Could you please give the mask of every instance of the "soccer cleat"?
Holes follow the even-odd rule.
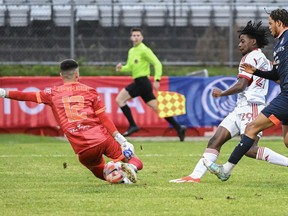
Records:
[[[127,163],[122,163],[121,166],[123,173],[124,171],[125,177],[127,177],[132,183],[136,183],[137,179],[137,175],[136,172],[132,166],[133,165],[131,165]]]
[[[200,178],[192,178],[191,176],[188,176],[181,178],[168,181],[171,183],[186,183],[190,182],[191,183],[200,183]]]
[[[138,131],[139,129],[139,127],[137,126],[130,126],[127,131],[123,133],[123,136],[129,136],[134,133]]]
[[[180,126],[179,130],[177,130],[178,136],[181,142],[183,142],[185,138],[185,134],[187,129],[185,126]]]
[[[223,167],[223,165],[219,165],[204,158],[203,157],[203,162],[206,167],[211,173],[215,175],[222,181],[227,181],[229,179],[230,175],[230,174],[224,172]]]

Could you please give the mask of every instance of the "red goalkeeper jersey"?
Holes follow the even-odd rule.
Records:
[[[57,87],[46,89],[37,93],[36,92],[37,102],[39,103],[43,103],[51,106],[53,112],[56,119],[72,146],[76,154],[84,151],[87,149],[104,142],[110,135],[105,127],[101,123],[97,115],[105,111],[105,107],[98,94],[95,89],[78,82],[71,82]]]

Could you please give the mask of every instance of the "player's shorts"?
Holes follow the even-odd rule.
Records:
[[[100,144],[88,149],[83,152],[79,153],[78,156],[80,162],[87,167],[91,167],[96,166],[102,163],[103,158],[103,154],[109,158],[114,161],[120,161],[125,158],[122,152],[121,146],[119,144],[112,136],[109,136],[107,140]]]
[[[262,110],[262,113],[268,118],[276,125],[280,124],[282,121],[282,125],[288,125],[288,110],[287,112],[288,104],[288,93],[282,92],[280,94],[271,101],[269,105]]]
[[[248,104],[240,107],[237,107],[223,119],[219,126],[221,126],[225,128],[230,132],[232,138],[233,137],[237,135],[241,135],[244,134],[246,126],[249,123],[257,117],[257,116],[265,106],[263,105],[252,104]],[[260,137],[262,136],[262,132],[261,132],[256,136]]]
[[[155,95],[153,94],[153,90],[152,85],[150,81],[146,75],[145,77],[141,77],[134,79],[134,82],[130,84],[125,88],[129,93],[132,98],[134,98],[140,96],[144,101],[146,103],[154,99],[156,99]]]

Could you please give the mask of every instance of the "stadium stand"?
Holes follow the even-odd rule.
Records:
[[[180,5],[172,6],[174,5],[169,5],[167,6],[168,10],[168,24],[171,26],[176,26],[180,27],[189,26],[189,20],[191,20],[191,10],[189,6],[185,5]]]
[[[155,5],[152,6],[147,4],[147,5],[144,6],[144,17],[143,17],[145,25],[150,26],[164,26],[168,23],[166,23],[167,17],[167,9],[166,5],[159,4]]]
[[[28,26],[29,21],[27,20],[29,19],[28,16],[30,9],[28,5],[23,5],[19,4],[21,5],[9,5],[7,6],[8,10],[9,18],[9,25],[12,27],[23,27]]]
[[[99,19],[99,10],[97,5],[90,5],[92,6],[84,5],[76,5],[76,22],[81,21],[98,21]]]
[[[210,25],[212,21],[211,19],[212,11],[212,7],[208,6],[210,5],[197,6],[199,5],[191,7],[191,20],[192,26],[208,26]]]
[[[48,21],[52,20],[52,10],[50,5],[31,5],[30,10],[30,19],[32,22],[35,21]]]
[[[0,58],[2,62],[12,62],[27,59],[32,62],[41,60],[52,61],[58,61],[60,57],[69,55],[71,34],[70,28],[75,26],[75,55],[91,62],[98,60],[108,62],[116,62],[126,55],[127,50],[129,29],[134,26],[140,26],[144,29],[146,41],[164,61],[171,62],[177,61],[184,62],[212,61],[227,62],[227,54],[218,56],[205,54],[209,50],[201,50],[201,56],[197,51],[204,38],[209,38],[206,44],[210,46],[214,53],[219,53],[223,50],[227,52],[229,39],[230,17],[232,18],[233,28],[238,28],[245,25],[250,20],[262,20],[265,26],[268,26],[267,14],[264,9],[270,11],[278,7],[288,7],[287,0],[167,0],[0,0]],[[22,48],[31,46],[36,47],[29,57],[25,54],[26,50]],[[237,59],[237,40],[234,45],[234,58]],[[222,47],[212,47],[222,43]],[[7,56],[7,48],[10,54]]]
[[[99,8],[100,19],[100,23],[102,27],[110,27],[119,26],[120,22],[119,20],[120,16],[121,7],[118,5],[100,5]]]
[[[67,27],[71,25],[71,5],[60,5],[56,4],[54,5],[53,6],[53,20],[56,26],[65,27]]]
[[[130,27],[137,26],[142,26],[144,23],[144,6],[142,5],[123,5],[121,9],[121,24],[124,26]]]
[[[0,27],[2,27],[6,25],[5,20],[6,6],[1,4],[0,7]]]
[[[244,26],[247,22],[247,18],[252,20],[255,19],[256,15],[256,7],[254,6],[244,6],[240,5],[242,6],[238,6],[236,12],[236,22],[238,26]]]

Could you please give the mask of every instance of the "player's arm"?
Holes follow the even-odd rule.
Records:
[[[112,120],[109,117],[105,112],[105,107],[95,90],[93,88],[92,93],[96,95],[95,96],[94,105],[93,106],[95,114],[98,117],[102,124],[107,130],[114,138],[120,145],[122,150],[123,155],[128,159],[132,157],[134,154],[134,146],[130,143],[127,140],[124,136],[120,134]]]
[[[112,120],[109,117],[105,112],[100,112],[102,113],[98,113],[97,117],[98,116],[102,124],[107,130],[114,138],[120,145],[124,156],[128,159],[132,157],[134,154],[134,148],[133,144],[129,143],[127,140],[124,136],[120,134]]]
[[[218,97],[231,95],[241,93],[239,92],[243,92],[248,85],[249,80],[245,78],[241,77],[239,77],[237,81],[234,85],[227,89],[228,90],[223,91],[217,88],[213,89],[212,94],[213,97]]]
[[[40,96],[39,92],[30,92],[12,91],[7,91],[4,89],[0,89],[0,97],[3,97],[15,100],[24,101],[29,101],[39,103],[41,103]]]
[[[154,72],[155,70],[154,79],[155,81],[159,81],[161,80],[162,72],[162,65],[158,58],[157,57],[152,51],[150,48],[146,48],[148,49],[145,49],[144,54],[143,52],[144,57],[148,62],[154,66]]]
[[[271,80],[275,81],[279,80],[278,74],[277,71],[276,66],[273,66],[273,69],[270,71],[263,71],[258,69],[250,64],[246,63],[244,63],[240,65],[240,69],[248,73],[256,75],[256,76]]]
[[[256,72],[255,70],[254,75],[267,79],[275,81],[278,81],[279,79],[279,78],[276,67],[274,65],[273,68],[271,71],[262,71],[258,69],[256,69]]]
[[[125,65],[122,65],[121,63],[121,67],[119,67],[119,63],[116,67],[116,71],[117,70],[117,66],[118,66],[118,71],[123,72],[130,72],[131,70],[131,61],[130,54],[131,56],[131,52],[129,49],[127,61]]]

